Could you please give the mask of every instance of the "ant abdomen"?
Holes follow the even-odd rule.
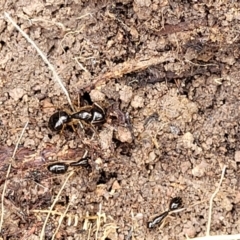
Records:
[[[67,113],[64,111],[59,111],[55,113],[49,118],[48,127],[53,131],[61,131],[63,129],[64,125],[70,122],[71,120],[71,116]]]
[[[61,174],[66,173],[68,169],[68,165],[62,162],[57,162],[59,163],[55,163],[48,165],[47,169],[52,173],[57,174]]]

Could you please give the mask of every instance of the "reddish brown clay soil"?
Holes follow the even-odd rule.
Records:
[[[105,1],[44,1],[11,0],[1,1],[0,36],[0,146],[1,195],[5,184],[3,223],[0,235],[4,239],[39,239],[47,213],[70,171],[75,171],[66,184],[54,208],[55,213],[50,216],[44,232],[45,239],[52,239],[60,218],[68,206],[67,213],[54,239],[90,239],[113,240],[148,239],[181,240],[205,235],[209,208],[209,200],[218,184],[223,166],[227,168],[221,188],[213,203],[211,234],[215,235],[240,233],[240,132],[239,128],[240,110],[240,60],[240,5],[238,1],[180,0],[175,1],[141,0]],[[66,97],[54,79],[52,73],[34,49],[3,15],[5,10],[39,47],[56,69],[77,109],[80,96],[90,98],[106,110],[106,122],[96,127],[97,135],[88,127],[83,131],[77,124],[75,132],[68,126],[61,134],[53,132],[48,128],[49,117],[60,108],[72,113]],[[148,230],[147,222],[167,209],[171,198],[180,196],[186,209],[167,218],[164,226]],[[56,161],[67,162],[79,160],[88,149],[89,167],[70,168],[66,174],[57,175],[46,170],[49,164]],[[27,121],[28,125],[18,147],[7,183],[6,174],[18,137]],[[107,221],[102,223],[96,233],[96,220],[90,220],[85,227],[86,215],[96,216],[100,207]]]

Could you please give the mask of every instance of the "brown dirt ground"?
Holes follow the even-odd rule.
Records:
[[[240,233],[240,149],[239,145],[240,93],[239,83],[240,79],[240,36],[240,5],[238,1],[180,0],[175,1],[141,0],[105,1],[45,1],[35,0],[1,1],[1,5],[40,48],[55,67],[73,100],[78,99],[79,93],[89,92],[92,99],[107,110],[107,122],[97,130],[100,136],[91,138],[91,132],[67,129],[61,135],[48,130],[48,119],[56,109],[68,108],[67,99],[53,78],[52,73],[33,48],[17,30],[2,16],[0,20],[0,107],[0,143],[1,194],[4,185],[8,165],[19,135],[27,121],[30,121],[21,141],[10,174],[4,200],[4,219],[1,233],[2,239],[38,239],[47,213],[35,213],[34,210],[48,210],[67,176],[50,174],[46,167],[50,162],[75,160],[81,158],[86,148],[89,153],[91,168],[75,169],[76,173],[68,181],[54,209],[62,214],[69,203],[69,210],[58,231],[55,239],[88,239],[95,239],[96,221],[92,220],[92,229],[83,232],[84,215],[96,216],[100,206],[107,217],[106,222],[101,224],[97,239],[186,239],[185,235],[192,237],[205,236],[208,213],[208,200],[217,187],[223,165],[228,166],[220,191],[214,200],[211,229],[211,235]],[[146,224],[148,220],[167,209],[171,197],[181,196],[187,209],[169,218],[163,228],[147,229]],[[45,239],[51,239],[56,229],[60,215],[52,214],[45,230]],[[78,216],[77,226],[69,219]]]

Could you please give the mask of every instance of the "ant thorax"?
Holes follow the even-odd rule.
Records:
[[[81,110],[83,111],[80,111],[71,115],[72,118],[77,119],[78,119],[86,121],[90,121],[92,118],[92,114],[89,112],[85,110]]]
[[[68,117],[66,116],[61,116],[58,120],[55,125],[55,128],[59,128],[58,127],[63,125],[64,123],[68,122]]]
[[[104,117],[102,113],[95,111],[93,113],[93,119],[92,120],[93,122],[102,121]]]

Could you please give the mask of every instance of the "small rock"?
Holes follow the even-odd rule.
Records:
[[[42,11],[43,11],[44,7],[44,5],[42,1],[32,1],[31,4],[26,4],[25,8],[24,6],[23,8],[23,12],[27,14],[29,16],[33,16],[33,15],[38,13]]]
[[[135,27],[131,27],[130,30],[130,34],[132,35],[133,39],[138,39],[139,38],[139,34],[136,28]]]
[[[185,225],[183,232],[186,236],[190,238],[194,238],[195,237],[197,233],[196,234],[196,230],[193,225],[193,223],[192,225],[189,221],[186,227]]]
[[[196,50],[192,48],[188,48],[186,52],[184,58],[185,56],[185,59],[190,61],[196,58],[197,58],[198,54],[197,56],[197,51]]]
[[[240,151],[235,151],[235,157],[234,158],[236,162],[240,162]]]
[[[236,204],[240,203],[240,192],[239,190],[236,194],[236,196],[234,202]]]
[[[24,142],[24,147],[32,147],[36,145],[34,140],[32,139],[26,139]]]
[[[104,101],[105,97],[105,96],[102,92],[97,89],[95,89],[91,91],[90,94],[91,99],[93,102],[97,102]]]
[[[198,177],[200,177],[204,176],[205,172],[205,170],[206,172],[208,168],[208,164],[206,162],[202,161],[201,163],[193,168],[192,171],[193,176]]]
[[[9,91],[9,93],[10,97],[14,99],[16,101],[17,101],[21,98],[23,97],[23,96],[26,92],[21,88],[15,88]]]
[[[137,213],[134,218],[137,220],[139,220],[143,219],[143,214],[141,213]]]
[[[236,61],[235,57],[231,55],[229,56],[224,57],[224,59],[221,59],[221,61],[228,64],[229,65],[233,65]]]
[[[149,7],[151,4],[151,0],[135,0],[134,3],[140,7]]]
[[[119,181],[115,180],[112,185],[112,190],[119,190],[121,187],[118,182]]]
[[[103,162],[101,158],[97,158],[95,161],[96,164],[101,165]]]
[[[94,182],[89,182],[87,185],[88,190],[91,192],[95,191],[97,188],[98,187],[96,183]]]
[[[227,197],[226,197],[222,200],[221,204],[224,209],[226,209],[227,212],[230,212],[232,210],[233,206],[229,198]]]
[[[104,150],[106,150],[110,148],[112,143],[113,129],[109,128],[110,129],[104,129],[99,135],[101,147]]]
[[[132,87],[126,86],[124,86],[122,90],[121,89],[119,93],[120,95],[120,99],[125,103],[129,103],[131,99],[133,94],[132,89]]]
[[[147,161],[147,163],[150,163],[154,162],[155,158],[156,160],[156,155],[154,151],[152,151],[151,153],[150,151]]]
[[[98,184],[95,190],[96,195],[98,196],[102,196],[106,194],[107,192],[106,188],[106,184],[100,184],[99,186]]]
[[[185,133],[182,137],[183,146],[187,148],[192,148],[193,143],[194,139],[193,135],[189,132]]]
[[[196,155],[198,155],[202,153],[202,148],[198,147],[195,143],[192,148],[195,152]]]
[[[179,127],[172,125],[171,127],[170,125],[170,130],[172,134],[177,135],[181,132],[180,131]]]
[[[129,129],[121,126],[120,125],[117,129],[117,134],[116,138],[120,141],[122,142],[126,142],[131,143],[132,141],[132,137],[131,133]]]
[[[42,102],[42,107],[43,105],[42,110],[45,114],[46,113],[53,112],[55,109],[54,105],[50,102],[50,99],[44,99]]]
[[[134,96],[133,100],[131,102],[131,106],[134,108],[142,108],[144,105],[144,100],[141,96],[135,95],[137,96]]]
[[[181,162],[180,167],[182,173],[186,173],[191,167],[191,163],[188,161],[183,161],[185,162]]]
[[[6,21],[3,20],[5,19],[1,19],[0,22],[0,33],[3,31],[6,26]]]

